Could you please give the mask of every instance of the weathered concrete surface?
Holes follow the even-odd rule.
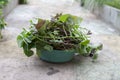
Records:
[[[103,48],[102,52],[99,53],[99,57],[97,61],[95,63],[89,62],[92,60],[86,59],[87,60],[83,59],[78,65],[77,63],[77,80],[119,80],[120,78],[120,62],[119,64],[120,56],[120,48],[119,50],[120,44],[120,40],[119,42],[120,37],[119,36],[111,35],[99,35],[92,37],[92,40],[95,42],[100,42],[104,44],[104,48]]]
[[[38,0],[35,0],[34,4],[30,3],[30,5],[23,5],[19,6],[13,11],[11,13],[6,19],[8,23],[8,27],[3,31],[4,38],[3,39],[1,43],[0,41],[0,80],[120,80],[120,61],[119,63],[120,57],[120,48],[119,50],[120,44],[120,37],[116,35],[118,35],[117,31],[110,26],[112,25],[109,25],[96,18],[94,15],[87,11],[79,7],[77,4],[69,5],[64,1],[66,0],[61,1],[60,5],[56,5],[60,3],[55,0],[53,0],[53,3],[45,5],[45,4],[44,0],[39,0],[40,1],[38,5],[33,5],[37,3]],[[49,19],[51,15],[52,15],[58,12],[62,12],[74,14],[78,16],[82,16],[84,18],[84,22],[80,25],[87,27],[92,30],[94,34],[99,34],[97,35],[93,35],[92,39],[91,40],[96,43],[96,42],[100,42],[104,44],[104,48],[101,53],[100,51],[99,57],[97,61],[93,63],[91,59],[77,56],[73,61],[67,63],[61,64],[55,64],[47,63],[42,61],[35,55],[29,58],[24,55],[22,49],[18,48],[16,41],[16,36],[19,34],[23,27],[28,28],[29,23],[29,19],[33,19],[34,17],[38,17],[45,18]]]
[[[8,4],[3,8],[3,15],[4,17],[8,15],[11,11],[12,10],[18,5],[18,0],[9,0]]]

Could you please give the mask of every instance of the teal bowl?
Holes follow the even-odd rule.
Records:
[[[73,59],[74,55],[75,52],[72,50],[65,51],[64,49],[64,51],[60,50],[56,50],[50,51],[42,50],[44,51],[41,51],[40,59],[41,59],[48,62],[57,63],[62,63],[67,62]]]

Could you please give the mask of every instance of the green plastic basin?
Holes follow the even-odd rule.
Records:
[[[68,61],[72,60],[75,52],[71,50],[72,51],[64,51],[60,50],[46,51],[45,50],[41,51],[41,53],[40,58],[45,61],[49,62],[58,63],[68,62]]]

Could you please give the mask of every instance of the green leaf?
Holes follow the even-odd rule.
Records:
[[[44,46],[44,49],[50,51],[54,50],[53,49],[53,47],[49,45]]]
[[[53,33],[54,35],[58,35],[59,34],[58,31],[55,30]]]
[[[81,55],[85,54],[86,52],[85,46],[79,44],[78,50]]]
[[[37,41],[35,44],[37,49],[39,49],[43,48],[44,45],[45,47],[45,43],[41,41]]]
[[[31,50],[30,49],[32,48],[29,48],[29,45],[24,43],[23,48],[25,55],[29,57],[33,55],[35,53]]]
[[[22,37],[19,35],[17,37],[17,42],[19,47],[22,47],[24,42]]]
[[[33,55],[35,53],[31,50],[30,49],[26,55],[29,57]]]
[[[49,33],[49,36],[55,40],[55,36],[51,33]]]
[[[86,49],[88,54],[89,53],[93,50],[92,49],[89,45]]]
[[[65,15],[60,16],[59,21],[65,22],[68,18],[70,15],[69,14],[65,14]]]
[[[25,42],[31,43],[32,41],[28,38],[23,38],[27,41]]]
[[[81,42],[81,45],[85,45],[85,46],[89,44],[90,42],[90,40],[85,40]]]
[[[4,29],[6,25],[6,24],[3,18],[0,18],[0,30]]]
[[[36,53],[38,56],[39,58],[41,55],[41,50],[36,48]]]
[[[101,45],[98,45],[97,49],[100,50],[104,49],[103,48],[103,44],[99,44]]]
[[[75,24],[80,24],[83,19],[81,17],[73,16],[71,15],[72,20],[74,23]]]

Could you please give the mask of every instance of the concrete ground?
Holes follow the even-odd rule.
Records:
[[[119,50],[120,44],[120,39],[119,34],[117,30],[115,30],[113,26],[102,21],[94,15],[88,11],[82,8],[76,3],[71,0],[60,0],[62,1],[54,0],[29,0],[29,4],[27,5],[21,5],[16,7],[6,18],[8,25],[4,31],[3,30],[3,34],[4,38],[0,41],[0,80],[120,80],[120,52],[120,48]],[[77,56],[70,62],[62,64],[57,64],[47,63],[43,61],[42,61],[35,55],[29,58],[24,55],[22,49],[18,48],[16,41],[16,37],[21,31],[23,27],[28,29],[29,24],[29,20],[34,18],[37,17],[48,19],[50,19],[50,16],[57,14],[55,13],[60,13],[60,12],[73,14],[79,16],[83,17],[83,23],[82,21],[81,26],[86,27],[92,31],[93,33],[91,40],[95,43],[100,42],[104,44],[104,46],[103,50],[99,53],[99,57],[97,61],[95,62],[91,62],[93,61],[89,58],[81,57]]]

